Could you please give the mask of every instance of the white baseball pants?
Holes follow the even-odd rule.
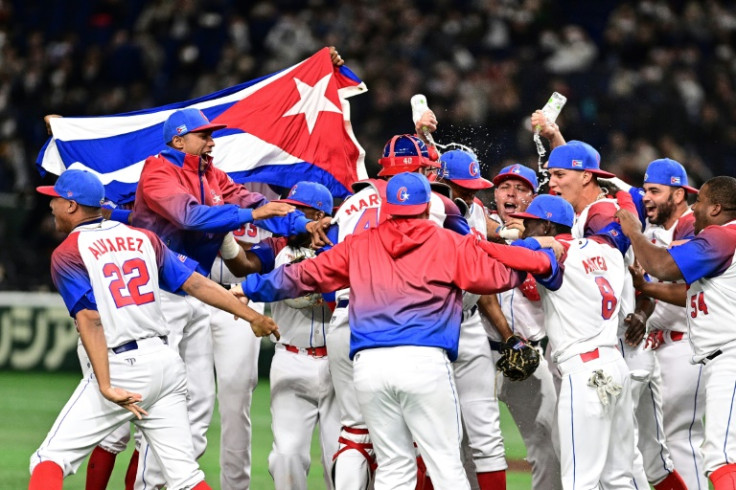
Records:
[[[601,348],[597,349],[599,357],[585,362],[579,354],[557,365],[563,378],[558,403],[558,421],[560,444],[560,458],[563,488],[567,490],[601,488],[610,489],[634,489],[632,466],[634,455],[634,425],[632,420],[631,381],[629,370],[617,349],[611,347]],[[602,370],[605,375],[610,376],[613,383],[621,387],[620,395],[608,397],[609,405],[603,406],[596,389],[588,385],[595,370]]]
[[[722,353],[710,361],[707,361],[703,369],[703,379],[705,386],[706,399],[705,410],[705,439],[703,448],[706,476],[723,465],[736,463],[736,343],[732,342],[721,349]]]
[[[343,442],[339,446],[340,452],[334,462],[334,485],[337,490],[365,490],[370,484],[372,472],[371,463],[374,458],[374,454],[364,418],[359,405],[353,379],[353,362],[349,359],[350,333],[347,307],[338,307],[333,312],[326,337],[329,367],[339,409],[341,426],[347,428],[341,431],[340,436],[344,441],[348,441],[353,447],[347,447]],[[371,462],[364,456],[369,455]],[[355,447],[362,448],[361,452]]]
[[[282,344],[277,344],[271,367],[270,378],[273,443],[272,450],[269,456],[269,470],[274,480],[276,490],[307,490],[307,476],[310,465],[310,449],[312,437],[315,428],[318,423],[326,488],[332,490],[332,458],[337,450],[340,430],[339,411],[335,398],[327,357],[319,358],[303,353],[295,353],[286,351]]]
[[[523,381],[511,381],[498,372],[496,376],[498,380],[498,398],[506,404],[523,439],[527,450],[527,461],[532,465],[532,490],[561,490],[560,464],[555,447],[556,430],[554,414],[557,402],[557,395],[552,374],[545,357],[540,353],[540,364],[532,376]],[[500,357],[498,351],[493,351],[494,366]]]
[[[676,469],[691,490],[708,490],[708,483],[706,477],[701,447],[703,443],[705,432],[703,419],[705,411],[705,386],[702,377],[703,364],[690,364],[692,352],[687,333],[679,340],[673,341],[669,331],[665,331],[663,344],[654,352],[661,368],[664,429],[668,446]]]
[[[240,319],[236,320],[233,315],[217,308],[209,307],[210,313],[210,322],[213,342],[214,362],[217,384],[217,395],[221,424],[220,453],[220,485],[222,490],[247,490],[250,486],[251,473],[252,437],[251,410],[252,394],[258,382],[258,362],[261,340],[253,334],[248,322]],[[249,307],[263,314],[264,303],[250,303]]]
[[[179,354],[184,361],[186,372],[187,404],[192,442],[194,454],[197,459],[204,453],[207,445],[206,433],[210,423],[214,409],[215,395],[215,384],[212,339],[210,325],[210,314],[208,306],[192,296],[179,296],[161,290],[161,304],[164,317],[170,329],[169,340],[169,347]],[[162,488],[164,484],[163,472],[160,463],[148,449],[148,443],[145,438],[141,443],[137,476],[135,486],[135,490],[148,490]]]
[[[488,375],[495,372],[487,335],[482,325],[480,315],[477,311],[470,315],[466,313],[460,329],[458,357],[453,366],[461,411],[473,460],[477,473],[500,471],[508,468],[500,425],[500,416],[494,376]]]
[[[65,476],[75,473],[81,463],[98,444],[115,429],[132,420],[150,443],[149,449],[150,457],[162,462],[163,478],[171,489],[189,488],[205,479],[195,460],[187,415],[185,368],[179,356],[164,344],[159,337],[137,340],[138,348],[119,354],[109,353],[110,376],[112,384],[143,395],[139,405],[149,413],[140,421],[128,410],[105,399],[100,393],[96,378],[92,372],[82,380],[59,415],[41,446],[31,457],[31,472],[38,463],[51,460],[62,468]]]
[[[619,339],[619,348],[630,371],[633,409],[635,416],[635,426],[637,430],[637,446],[642,458],[642,467],[645,474],[646,482],[642,481],[640,475],[637,479],[637,485],[642,486],[650,482],[658,482],[666,478],[675,467],[667,443],[663,421],[662,380],[659,365],[653,351],[644,348],[646,343],[642,342],[636,347],[632,347],[626,344],[623,339]]]
[[[359,402],[372,438],[378,461],[375,482],[375,490],[415,490],[417,469],[414,447],[415,441],[436,489],[470,489],[470,486],[460,456],[460,444],[462,437],[461,416],[451,363],[443,349],[417,346],[393,347],[366,349],[357,353],[354,359],[354,380]]]

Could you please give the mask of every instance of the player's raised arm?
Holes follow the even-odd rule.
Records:
[[[636,215],[625,209],[621,209],[616,213],[616,217],[619,221],[623,232],[630,240],[635,254],[638,261],[645,270],[652,275],[660,279],[672,281],[683,279],[683,276],[675,261],[667,249],[654,245],[641,231],[641,223]]]
[[[279,334],[278,327],[272,319],[255,311],[237,299],[217,284],[198,273],[194,272],[182,285],[182,289],[189,294],[210,305],[233,314],[249,322],[255,335],[260,337],[272,334],[279,338]]]

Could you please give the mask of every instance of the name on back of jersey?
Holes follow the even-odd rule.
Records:
[[[581,260],[585,273],[588,274],[593,273],[601,271],[608,271],[607,265],[605,259],[601,256],[596,256]]]
[[[356,213],[364,209],[364,208],[378,206],[380,205],[379,198],[378,194],[370,194],[367,202],[365,199],[361,199],[356,203],[352,203],[352,205],[344,210],[348,216],[354,213]]]
[[[99,257],[109,252],[129,251],[142,253],[143,239],[139,238],[117,236],[114,241],[108,238],[96,239],[88,248],[95,259],[99,259]]]

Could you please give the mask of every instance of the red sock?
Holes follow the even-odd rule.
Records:
[[[139,452],[136,448],[132,454],[126,473],[125,478],[125,490],[134,490],[134,484],[136,479],[139,456]]]
[[[192,487],[192,490],[212,490],[210,486],[204,481],[203,481]]]
[[[676,470],[673,470],[666,478],[659,483],[654,486],[655,490],[687,490],[687,486],[684,481]]]
[[[88,462],[86,478],[86,490],[106,490],[115,462],[117,454],[108,451],[97,445],[92,452]]]
[[[64,477],[62,468],[57,464],[51,461],[44,461],[35,466],[30,479],[29,486],[29,490],[62,490],[63,478]]]
[[[480,489],[483,490],[506,490],[506,473],[505,469],[500,471],[484,472],[477,473],[477,477]]]
[[[714,490],[736,490],[736,464],[729,464],[720,467],[710,474],[709,478],[713,484]]]
[[[426,465],[425,465],[421,456],[417,456],[417,479],[416,490],[434,490],[434,488],[430,478],[427,472]]]

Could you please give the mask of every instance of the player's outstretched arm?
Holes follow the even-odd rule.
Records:
[[[228,269],[236,276],[243,277],[249,274],[261,272],[263,267],[260,259],[256,254],[246,251],[235,238],[232,232],[226,235],[220,249],[220,255]]]
[[[629,270],[633,278],[634,287],[643,294],[650,298],[656,299],[679,306],[685,307],[687,298],[687,286],[683,283],[670,283],[647,281],[644,277],[644,270],[639,266],[629,266]]]
[[[81,340],[89,358],[102,395],[107,399],[129,410],[139,419],[148,413],[136,403],[142,401],[142,394],[134,393],[111,385],[109,369],[108,348],[100,315],[96,310],[83,309],[76,314],[76,318]]]
[[[255,335],[260,337],[273,334],[278,340],[280,337],[278,327],[273,320],[257,312],[249,307],[217,284],[198,273],[194,272],[183,284],[181,289],[200,300],[210,305],[228,312],[249,322]]]
[[[674,281],[683,279],[683,275],[674,259],[667,249],[651,243],[641,231],[641,223],[636,215],[625,209],[620,209],[615,216],[619,220],[623,233],[629,238],[637,260],[645,271],[661,280]]]

